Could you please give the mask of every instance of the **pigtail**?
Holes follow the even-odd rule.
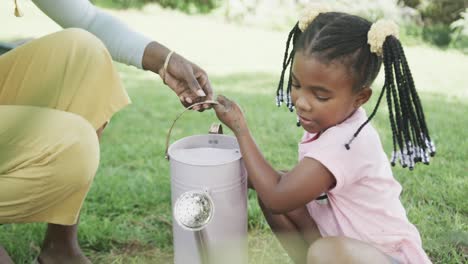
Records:
[[[292,68],[295,52],[294,45],[296,40],[300,36],[301,32],[299,28],[299,23],[297,23],[290,32],[286,44],[286,49],[284,54],[283,65],[279,83],[276,94],[276,104],[278,107],[281,106],[284,101],[284,91],[283,93],[284,85],[284,80],[285,74],[289,67],[289,74],[287,83],[286,94],[286,105],[292,113],[294,109],[291,98],[291,86],[292,78],[291,74]],[[289,50],[292,45],[291,52]]]
[[[387,92],[387,96],[390,120],[393,124],[392,133],[398,144],[399,151],[396,150],[395,142],[391,161],[393,166],[398,159],[403,167],[414,168],[415,163],[422,162],[429,165],[430,157],[435,155],[435,146],[430,137],[426,123],[423,108],[415,87],[414,83],[403,49],[399,40],[393,36],[389,36],[384,43],[383,49],[387,56],[384,55],[385,79],[385,86],[393,92]]]
[[[397,159],[403,167],[412,170],[417,162],[422,162],[429,165],[430,156],[434,156],[436,151],[435,146],[430,137],[427,127],[421,102],[417,93],[411,73],[403,49],[399,40],[392,35],[386,37],[382,47],[385,76],[385,82],[375,108],[369,117],[359,128],[345,147],[349,149],[352,142],[362,129],[374,116],[382,98],[385,92],[388,106],[390,124],[392,131],[393,151],[391,157],[391,164],[395,166]]]

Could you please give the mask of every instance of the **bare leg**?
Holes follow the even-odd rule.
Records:
[[[92,262],[87,258],[85,257],[79,245],[77,237],[78,223],[77,224],[69,226],[53,224],[48,224],[47,230],[40,255],[38,259],[41,264],[67,263],[72,264],[89,264]],[[107,122],[96,131],[99,139],[101,139],[102,133],[107,124]]]
[[[1,246],[0,247],[0,263],[3,264],[14,264],[14,263],[10,257],[9,256],[5,249]]]
[[[309,245],[321,237],[318,228],[305,207],[283,214],[274,214],[268,211],[263,204],[259,198],[259,204],[271,229],[273,231],[283,247],[296,264],[306,264],[307,253]]]
[[[78,243],[77,236],[78,222],[77,224],[70,226],[52,224],[48,224],[48,227],[40,255],[38,259],[41,264],[66,263],[75,264],[90,264],[91,262],[85,257]]]
[[[100,140],[102,136],[102,134],[104,130],[108,123],[107,121],[105,124],[104,122],[104,125],[99,128],[96,132],[99,139]]]
[[[311,264],[340,263],[358,264],[375,263],[389,264],[394,263],[389,256],[373,246],[364,242],[354,239],[346,237],[328,237],[324,238],[321,238],[311,245],[308,251],[307,262]]]

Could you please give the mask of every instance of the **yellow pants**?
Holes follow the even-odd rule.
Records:
[[[99,159],[99,145],[96,132],[112,115],[130,102],[109,54],[103,44],[91,34],[79,29],[67,29],[30,42],[0,56],[0,223],[25,222],[45,222],[66,225],[76,224],[80,210],[98,167]]]

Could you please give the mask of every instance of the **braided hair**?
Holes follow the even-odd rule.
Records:
[[[386,36],[382,49],[382,57],[372,52],[368,43],[368,33],[371,28],[372,23],[363,18],[339,12],[326,12],[318,15],[302,33],[298,22],[289,33],[283,60],[283,65],[279,83],[276,94],[276,105],[280,107],[285,100],[283,92],[285,74],[289,69],[289,74],[286,89],[286,105],[290,111],[294,111],[294,105],[291,99],[291,72],[295,54],[299,51],[314,57],[325,63],[337,60],[345,66],[354,78],[353,90],[357,91],[371,85],[377,76],[383,61],[385,73],[385,81],[375,107],[367,119],[343,146],[349,150],[353,141],[364,127],[375,115],[385,93],[389,112],[390,125],[392,130],[393,150],[391,158],[392,167],[398,159],[404,168],[414,169],[415,163],[422,162],[429,165],[430,156],[435,156],[435,145],[431,140],[425,119],[422,105],[416,90],[412,76],[400,41],[393,35]]]

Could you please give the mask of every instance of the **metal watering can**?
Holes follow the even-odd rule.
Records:
[[[183,113],[198,103],[186,109],[175,119],[168,133],[166,140],[166,157],[170,162],[171,186],[172,199],[174,260],[174,264],[247,264],[247,176],[237,140],[233,136],[222,135],[222,125],[213,124],[208,134],[191,136],[180,139],[169,146],[170,135],[175,123]],[[202,103],[208,103],[217,104],[213,100]]]

